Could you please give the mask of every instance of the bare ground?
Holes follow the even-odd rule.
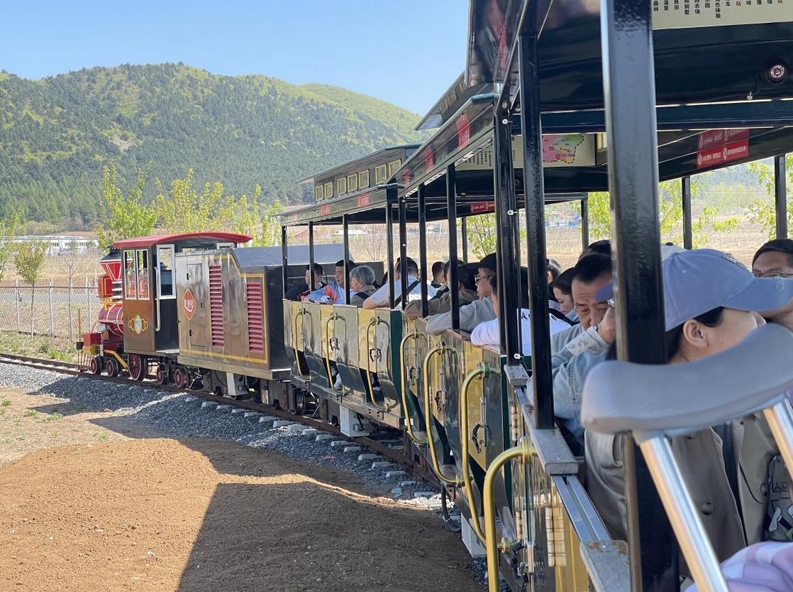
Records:
[[[301,463],[277,454],[265,453],[228,442],[153,438],[142,428],[123,435],[97,426],[103,414],[86,412],[47,395],[32,396],[8,389],[0,391],[0,568],[0,592],[171,591],[186,592],[243,591],[369,591],[480,590],[471,575],[469,558],[458,538],[443,530],[435,515],[382,498],[344,471]]]

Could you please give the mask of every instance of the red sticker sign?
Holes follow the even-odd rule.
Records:
[[[491,212],[495,211],[495,202],[473,202],[470,207],[470,213],[473,214],[478,213]]]
[[[455,122],[457,133],[458,143],[458,147],[462,148],[468,145],[471,139],[470,133],[470,122],[468,113],[463,113]]]
[[[747,158],[749,155],[749,143],[748,139],[738,141],[697,152],[697,169],[710,167],[736,160]]]
[[[195,298],[190,289],[187,289],[183,297],[183,309],[188,320],[192,319],[197,308],[197,302]]]

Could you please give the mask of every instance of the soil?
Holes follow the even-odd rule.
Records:
[[[372,491],[345,471],[298,462],[289,458],[224,441],[146,437],[145,429],[124,435],[100,427],[102,414],[86,413],[62,403],[47,407],[44,397],[0,389],[0,483],[0,592],[175,591],[183,592],[308,591],[481,591],[471,575],[471,562],[458,537],[445,531],[433,513],[399,504]]]

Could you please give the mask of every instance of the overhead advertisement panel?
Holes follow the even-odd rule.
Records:
[[[657,30],[702,27],[762,24],[793,21],[793,0],[652,0],[653,16],[653,28]]]
[[[548,134],[543,136],[543,168],[595,166],[595,134]],[[493,149],[492,144],[479,151],[463,162],[457,165],[457,170],[480,170],[493,169]],[[513,136],[512,141],[513,163],[515,168],[523,168],[523,145],[521,136]]]

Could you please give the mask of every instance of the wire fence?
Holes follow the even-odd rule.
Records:
[[[84,285],[55,286],[51,282],[38,284],[34,287],[28,285],[0,286],[0,330],[25,334],[78,339],[82,332],[91,328],[101,306],[95,285],[86,280]]]

